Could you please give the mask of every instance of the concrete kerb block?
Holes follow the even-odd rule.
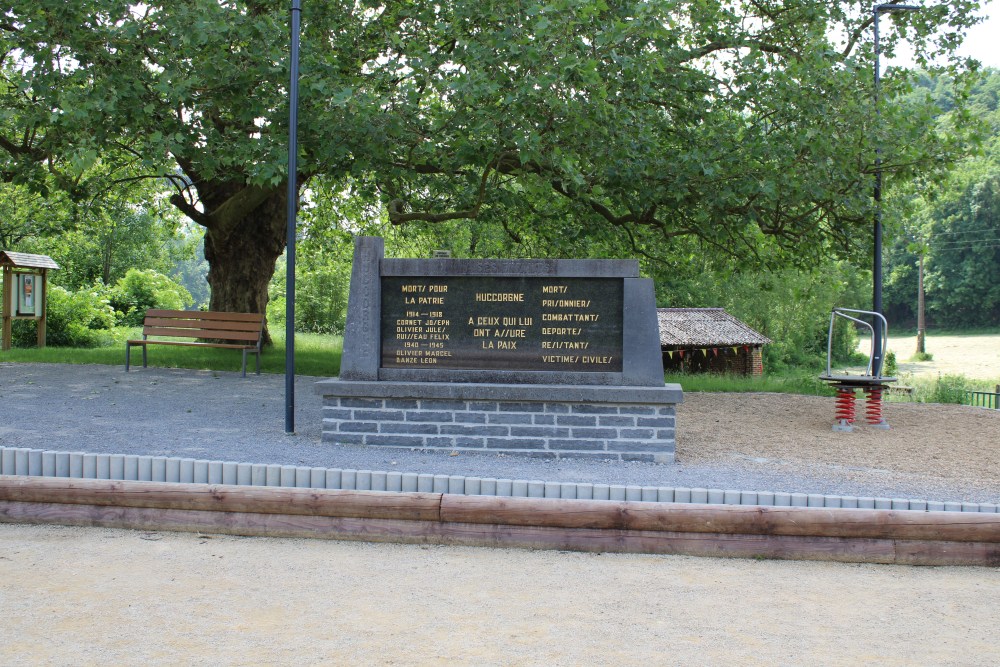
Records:
[[[910,501],[906,499],[895,498],[891,500],[891,509],[896,510],[906,510],[910,509]]]
[[[211,461],[208,465],[208,484],[224,484],[224,463],[221,461]]]
[[[265,472],[266,478],[265,485],[271,487],[276,487],[281,486],[281,479],[282,473],[281,466],[277,464],[270,464],[265,467],[266,473]]]
[[[629,485],[631,486],[626,486],[626,493],[625,497],[626,501],[633,502],[642,501],[642,488],[639,486]]]
[[[455,495],[466,495],[466,490],[465,477],[457,475],[453,475],[448,477],[447,493]]]
[[[414,473],[403,473],[401,476],[401,488],[403,492],[416,492],[418,489],[418,474]]]
[[[74,478],[78,479],[83,477],[83,465],[84,453],[80,452],[72,452],[70,455],[70,478]],[[164,457],[158,457],[162,459]]]
[[[401,492],[403,485],[402,481],[403,477],[403,473],[396,471],[391,471],[386,473],[386,491],[393,492]]]
[[[969,503],[963,502],[961,512],[979,512],[979,507],[978,503]]]
[[[725,491],[720,489],[708,489],[706,494],[707,496],[707,502],[710,504],[724,504],[725,500]]]
[[[237,485],[240,483],[239,474],[240,463],[235,462],[224,462],[222,468],[222,483],[228,485]],[[247,471],[249,472],[249,467],[247,467]]]
[[[426,473],[418,474],[417,485],[417,491],[423,493],[430,493],[434,491],[434,475]]]
[[[267,466],[263,464],[251,464],[251,486],[267,486]]]
[[[871,497],[859,497],[858,500],[858,509],[875,509],[875,498]]]
[[[674,503],[692,503],[692,489],[686,488],[674,488]]]
[[[43,458],[41,450],[33,450],[29,449],[27,457],[28,458],[27,475],[36,476],[41,476],[43,471]]]
[[[824,507],[831,508],[842,508],[842,496],[828,495],[824,497]]]
[[[561,498],[561,490],[562,484],[558,482],[546,482],[544,485],[543,497],[548,498]]]
[[[105,454],[98,454],[96,457],[96,464],[95,471],[96,479],[105,480],[109,480],[111,472],[110,465],[110,456]]]
[[[153,457],[146,456],[138,457],[138,481],[152,481],[152,475]]]
[[[525,480],[513,480],[511,486],[511,495],[514,497],[528,497],[528,482]]]
[[[312,468],[308,466],[297,466],[295,473],[295,486],[298,488],[310,488],[312,483]]]
[[[562,483],[560,486],[560,498],[567,499],[578,499],[577,486],[575,483]]]
[[[675,494],[675,489],[671,487],[659,487],[657,490],[657,502],[667,503],[674,502]]]
[[[195,460],[192,458],[181,458],[179,461],[179,481],[182,483],[194,483]],[[100,470],[101,462],[99,458],[98,463],[99,470],[97,474],[101,475]]]
[[[590,483],[580,483],[575,485],[576,489],[576,495],[577,499],[593,500],[593,493],[594,485]]]
[[[481,479],[480,490],[480,495],[491,496],[497,496],[497,479],[492,478]]]
[[[357,470],[351,469],[345,469],[341,471],[341,484],[340,488],[344,490],[357,490]]]
[[[740,491],[734,490],[725,490],[723,493],[723,504],[732,505],[737,505],[741,504],[741,499],[742,495]]]
[[[779,507],[786,507],[791,506],[791,494],[784,492],[776,492],[774,495],[774,506]]]
[[[496,485],[496,495],[500,497],[509,497],[513,495],[513,480],[507,479],[498,479]]]
[[[383,471],[372,471],[371,476],[371,490],[384,492],[387,491],[387,473]]]
[[[527,497],[532,498],[541,498],[545,497],[545,482],[540,480],[532,480],[527,482]]]
[[[279,486],[287,488],[294,488],[296,485],[296,466],[288,465],[280,465],[279,482]]]
[[[151,476],[151,481],[158,482],[167,482],[166,475],[167,457],[161,456],[152,457],[150,470]],[[71,458],[71,470],[73,462]]]
[[[892,500],[888,498],[875,498],[875,509],[892,509]]]
[[[195,460],[193,467],[193,483],[205,484],[208,483],[209,477],[209,462],[205,460]]]
[[[694,488],[690,489],[690,502],[693,504],[707,504],[709,501],[709,496],[708,489],[700,488]]]
[[[758,494],[753,492],[740,492],[740,504],[742,505],[755,506],[759,504],[758,499]]]
[[[767,491],[757,492],[757,504],[761,506],[773,506],[775,503],[775,493]]]
[[[14,449],[10,448],[2,448],[0,451],[0,474],[7,475],[15,475],[15,462],[14,464],[15,454]]]
[[[851,496],[846,496],[841,498],[841,506],[844,508],[858,508],[858,498]]]
[[[180,482],[180,474],[181,462],[179,458],[173,457],[169,457],[166,459],[165,470],[165,477],[164,481],[170,483],[176,483]]]
[[[644,502],[658,502],[658,488],[649,486],[650,487],[641,487],[641,500]]]
[[[44,451],[41,455],[41,475],[47,477],[55,477],[56,461],[56,452],[52,451]]]
[[[594,484],[592,490],[593,500],[610,500],[610,485],[604,484]]]
[[[432,493],[447,493],[449,485],[449,475],[441,474],[433,475],[433,482]]]
[[[791,493],[791,506],[796,507],[808,507],[808,495],[804,493]]]
[[[372,490],[372,475],[373,471],[369,470],[358,470],[356,474],[356,484],[355,489],[359,491],[368,491]]]
[[[343,488],[342,483],[342,475],[343,471],[340,469],[327,469],[325,476],[325,488],[337,490]]]
[[[70,475],[70,452],[56,452],[56,466],[55,477],[68,478]],[[144,457],[147,462],[149,461],[148,457]]]
[[[807,494],[807,507],[825,507],[825,497],[821,494]]]
[[[610,485],[609,490],[609,499],[613,501],[626,501],[626,487],[622,485]]]
[[[927,511],[945,511],[945,503],[936,501],[928,501],[927,506]]]
[[[478,477],[467,477],[464,481],[464,491],[465,495],[481,495],[481,486],[482,480]]]

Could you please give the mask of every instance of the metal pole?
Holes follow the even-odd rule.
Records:
[[[289,101],[290,113],[288,158],[286,273],[286,328],[285,391],[286,395],[285,410],[285,430],[287,434],[294,434],[295,339],[295,254],[297,203],[297,130],[300,16],[301,12],[300,0],[292,0],[291,17],[291,38],[290,93]]]
[[[883,314],[882,285],[883,281],[882,261],[883,241],[882,209],[881,205],[882,195],[882,167],[880,143],[876,135],[875,181],[873,195],[875,210],[873,228],[874,243],[873,254],[873,311],[879,314]],[[880,67],[879,14],[884,12],[920,10],[917,6],[897,4],[879,4],[873,8],[874,30],[874,96],[875,128],[878,129],[880,118],[879,104],[880,84]],[[879,319],[875,317],[872,347],[872,372],[874,377],[880,377],[883,363],[881,351],[884,333]]]

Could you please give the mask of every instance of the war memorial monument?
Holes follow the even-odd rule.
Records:
[[[319,382],[315,390],[323,396],[323,443],[561,458],[585,458],[673,463],[675,453],[675,406],[683,400],[680,385],[664,383],[652,279],[640,279],[636,260],[486,260],[385,258],[383,240],[364,236],[356,240],[340,377]]]

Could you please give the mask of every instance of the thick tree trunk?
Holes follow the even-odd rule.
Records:
[[[273,193],[240,219],[220,227],[208,226],[205,238],[205,257],[210,266],[207,279],[211,289],[210,310],[229,312],[246,312],[266,314],[268,299],[268,284],[274,272],[276,263],[286,246],[286,197],[283,189]],[[265,322],[264,343],[270,345],[271,339]],[[221,228],[227,229],[228,233],[221,232]]]

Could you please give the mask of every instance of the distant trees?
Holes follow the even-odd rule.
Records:
[[[963,162],[944,179],[934,182],[919,180],[900,189],[905,221],[896,232],[896,243],[887,258],[886,307],[891,317],[906,324],[915,323],[917,299],[917,263],[921,252],[925,257],[926,315],[931,325],[950,328],[995,327],[1000,323],[1000,71],[986,70],[968,93],[968,101],[959,118],[953,110],[941,116],[939,123],[978,122],[989,128],[981,153]],[[947,78],[936,79],[924,78],[922,89],[931,91],[947,110],[957,91]]]

